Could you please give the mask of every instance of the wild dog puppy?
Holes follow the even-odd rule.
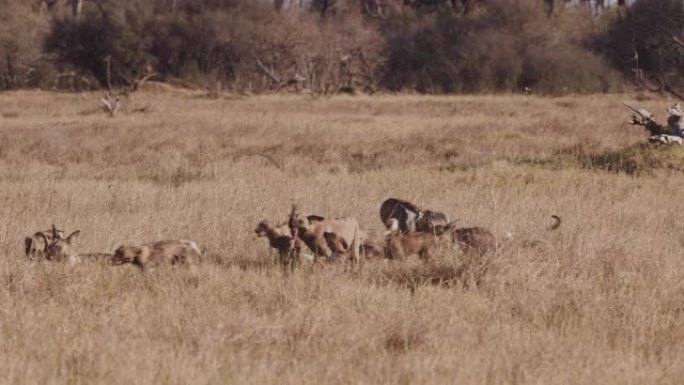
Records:
[[[334,233],[328,232],[324,232],[324,238],[329,249],[334,253],[345,253],[349,250],[349,246],[345,240],[341,237]]]
[[[36,259],[45,257],[45,249],[49,242],[53,241],[55,239],[60,239],[64,238],[64,234],[62,230],[58,230],[53,224],[52,229],[43,231],[38,231],[30,237],[26,237],[24,241],[26,255],[28,259]],[[45,240],[45,239],[47,239],[47,244]]]
[[[113,255],[111,261],[113,265],[132,264],[139,267],[142,271],[146,271],[150,268],[163,264],[194,264],[201,256],[201,252],[197,245],[194,241],[186,240],[165,240],[161,241],[149,243],[140,246],[128,245],[120,246]]]
[[[401,233],[422,232],[432,231],[437,226],[446,226],[448,222],[448,218],[446,214],[438,211],[428,210],[423,211],[419,207],[412,203],[407,201],[394,198],[389,198],[382,203],[380,209],[380,216],[383,223],[387,226],[391,219],[396,219]]]
[[[341,237],[334,233],[328,232],[324,232],[324,238],[328,247],[332,254],[328,257],[329,261],[333,261],[333,262],[338,260],[349,252],[349,244]]]
[[[297,238],[292,238],[290,229],[287,223],[275,226],[271,225],[269,221],[263,219],[257,226],[254,231],[258,237],[266,237],[269,241],[269,245],[278,251],[279,255],[279,262],[283,268],[293,268],[296,262],[311,261],[314,257],[301,251],[301,241]],[[296,261],[298,256],[303,260]]]
[[[429,210],[425,210],[421,218],[418,223],[418,228],[423,229],[420,231],[430,231],[434,229],[439,226],[446,227],[449,222],[448,216],[442,212]]]
[[[386,246],[385,251],[388,258],[399,260],[403,260],[410,255],[417,255],[424,261],[428,262],[444,235],[444,227],[439,226],[430,232],[416,232],[404,234],[400,232],[393,232],[386,236]],[[393,223],[391,227],[396,228],[396,224]]]
[[[385,249],[386,237],[392,232],[388,230],[378,231],[374,230],[368,231],[361,230],[359,234],[360,247],[360,251],[363,257],[367,259],[370,258],[381,257],[385,257]]]
[[[475,253],[481,256],[496,249],[496,240],[493,234],[488,230],[480,227],[460,228],[450,228],[447,225],[447,230],[451,235],[453,243],[457,244],[465,254]]]
[[[332,233],[343,239],[349,247],[349,253],[358,266],[361,262],[360,256],[359,227],[356,219],[349,217],[334,219],[326,219],[322,216],[298,214],[295,206],[293,206],[288,224],[293,238],[298,237],[314,254],[314,258],[323,257],[330,257],[334,252],[328,247],[328,243],[325,238],[325,233]]]
[[[359,233],[360,251],[362,258],[367,259],[385,256],[385,247],[386,237],[391,233],[388,231],[365,231],[361,230]],[[345,240],[333,233],[326,233],[324,235],[328,247],[335,256],[342,255],[349,251],[349,246]]]
[[[386,256],[386,247],[385,247],[387,236],[391,234],[392,232],[388,230],[382,231],[366,231],[360,230],[359,235],[360,250],[361,258],[366,259],[381,258]],[[324,235],[329,249],[331,250],[333,254],[343,254],[349,251],[348,244],[340,237],[333,233],[325,233]]]

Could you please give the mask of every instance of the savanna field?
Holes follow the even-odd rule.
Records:
[[[0,383],[13,384],[515,384],[679,384],[684,376],[684,200],[684,148],[643,145],[648,135],[630,124],[623,100],[648,108],[663,122],[670,98],[633,93],[549,98],[519,95],[442,97],[402,95],[311,97],[299,95],[244,96],[226,95],[214,99],[149,83],[145,89],[130,96],[114,119],[103,114],[97,93],[4,92],[0,94],[0,355]],[[507,231],[515,236],[483,261],[467,261],[458,250],[444,249],[428,264],[414,257],[406,261],[370,260],[359,273],[337,265],[303,267],[285,276],[266,240],[254,235],[255,224],[264,219],[282,223],[294,202],[304,211],[330,217],[355,216],[364,230],[383,229],[378,213],[381,201],[394,196],[446,212],[465,226],[487,227],[501,240]],[[197,268],[161,267],[142,274],[135,266],[110,266],[106,260],[86,260],[76,266],[25,259],[23,238],[54,223],[66,231],[82,230],[74,246],[80,252],[110,252],[122,245],[177,237],[196,240],[204,254]],[[520,246],[524,239],[543,239],[548,246],[542,250]],[[552,213],[564,219],[558,232],[546,232]]]

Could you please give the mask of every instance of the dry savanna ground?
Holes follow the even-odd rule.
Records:
[[[305,96],[226,96],[216,99],[156,86],[130,96],[117,118],[107,118],[99,108],[98,94],[0,93],[0,341],[0,383],[53,384],[245,383],[258,384],[502,384],[506,383],[567,384],[681,383],[684,373],[684,248],[682,149],[638,145],[647,135],[628,124],[622,101],[636,102],[664,118],[669,99],[636,94],[551,98],[512,95],[440,97],[384,95],[312,99]],[[306,211],[332,217],[354,215],[365,229],[380,229],[379,204],[390,195],[446,211],[465,226],[484,226],[500,237],[510,230],[516,237],[495,254],[476,262],[446,248],[431,262],[370,260],[359,274],[339,266],[304,267],[285,277],[276,263],[275,253],[251,231],[260,219],[284,220],[293,201]],[[111,252],[121,243],[187,237],[200,243],[205,257],[195,272],[182,268],[159,268],[144,274],[132,267],[117,267],[91,260],[75,266],[25,260],[22,237],[54,223],[68,231],[82,230],[75,246],[79,252]],[[520,247],[516,240],[541,238],[550,242],[544,251]],[[545,233],[551,213],[565,220],[558,233]]]

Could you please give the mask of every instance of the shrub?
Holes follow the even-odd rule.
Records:
[[[383,29],[387,35],[385,54],[387,60],[383,69],[383,85],[391,90],[414,89],[423,92],[449,93],[454,92],[511,91],[528,87],[546,93],[607,91],[617,83],[617,77],[601,58],[584,47],[582,32],[576,31],[571,21],[578,20],[582,16],[575,12],[566,12],[555,19],[547,19],[541,6],[535,1],[521,1],[514,4],[502,0],[486,2],[481,12],[471,17],[449,14],[432,15],[427,17],[408,17],[401,23],[391,22]],[[569,29],[575,33],[566,33]]]
[[[69,65],[79,70],[93,75],[102,86],[108,86],[106,58],[111,58],[111,81],[113,85],[127,85],[143,73],[150,62],[151,58],[146,51],[144,41],[144,20],[135,8],[122,7],[113,0],[108,0],[86,9],[86,15],[78,19],[67,17],[56,18],[45,44],[46,51],[56,54],[60,63]]]
[[[467,15],[453,12],[446,2],[433,2],[437,6],[403,7],[401,1],[340,0],[328,2],[303,2],[296,3],[243,0],[107,0],[85,2],[82,17],[74,18],[68,10],[66,2],[60,2],[48,12],[19,2],[0,1],[0,86],[6,88],[55,83],[55,71],[50,61],[34,62],[44,51],[50,53],[60,71],[94,79],[102,86],[108,86],[106,58],[111,58],[111,81],[114,86],[128,85],[151,68],[163,79],[180,78],[200,85],[217,81],[233,89],[268,90],[290,85],[318,94],[328,92],[384,89],[439,93],[516,91],[529,87],[540,93],[588,92],[607,91],[616,88],[617,76],[591,48],[616,48],[610,62],[628,73],[623,63],[617,62],[627,48],[619,33],[647,16],[629,16],[623,22],[608,18],[594,19],[568,8],[549,18],[539,0],[491,0],[480,2]],[[670,9],[662,5],[649,5],[643,0],[634,5],[651,11],[644,25],[660,21],[657,10]],[[613,22],[612,29],[594,45],[595,33],[602,22]],[[643,68],[652,68],[655,58],[645,55]],[[52,18],[52,25],[46,37],[42,32]],[[30,66],[30,79],[19,69]],[[28,27],[33,33],[15,33]]]
[[[152,44],[150,52],[155,58],[157,63],[157,70],[162,74],[176,77],[193,79],[204,78],[211,74],[215,75],[221,80],[233,80],[235,76],[235,64],[238,60],[237,46],[229,40],[225,39],[220,36],[222,17],[201,14],[166,20],[157,24],[153,30]]]

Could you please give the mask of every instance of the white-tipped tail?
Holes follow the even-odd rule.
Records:
[[[183,242],[187,244],[188,248],[189,247],[201,255],[201,252],[199,248],[197,243],[193,241],[189,240],[184,240]]]

